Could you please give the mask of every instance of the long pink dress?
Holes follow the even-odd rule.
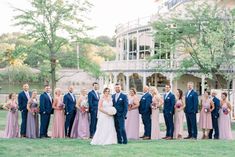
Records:
[[[204,129],[212,129],[212,123],[211,112],[209,111],[210,107],[210,99],[206,99],[208,100],[203,100],[202,103],[202,108],[200,113],[199,122],[199,128]],[[206,111],[207,109],[207,113]]]
[[[220,109],[219,120],[218,118],[219,132],[219,139],[224,139],[229,140],[233,139],[232,136],[231,123],[230,114],[224,114],[223,109],[228,109],[227,103],[223,103],[225,104],[222,104],[222,108]]]
[[[128,111],[127,116],[127,118],[125,122],[125,125],[127,137],[128,139],[137,140],[139,139],[139,112],[137,107],[136,109],[135,109]],[[138,97],[136,96],[131,96],[133,97],[129,97],[129,105],[133,104],[134,102],[138,101]]]
[[[152,114],[151,129],[151,139],[160,139],[160,131],[159,116],[159,110],[160,104],[159,99],[158,101],[155,95],[152,99]]]
[[[182,100],[177,100],[176,104],[175,105],[177,109],[175,109],[174,120],[174,138],[177,138],[179,134],[180,135],[182,136],[183,134],[183,130],[184,118],[184,114]]]
[[[58,101],[56,105],[56,107],[60,107],[60,109],[54,109],[54,116],[52,130],[52,138],[64,138],[65,136],[65,131],[64,126],[65,122],[65,118],[63,106],[63,103],[61,99],[58,99]]]
[[[7,116],[7,120],[4,136],[6,138],[15,138],[19,137],[19,132],[18,115],[18,106],[16,102],[11,101],[8,106],[9,110]]]
[[[89,138],[89,116],[87,111],[83,112],[82,113],[81,109],[77,109],[77,111],[73,125],[71,132],[71,137],[73,138],[84,139]],[[82,96],[81,106],[88,106],[87,100],[88,101],[86,96]]]

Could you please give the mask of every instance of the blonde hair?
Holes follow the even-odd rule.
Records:
[[[150,89],[152,93],[152,95],[154,95],[158,96],[159,94],[159,93],[156,87],[151,87]]]
[[[59,91],[61,92],[61,89],[60,88],[56,88],[54,91],[54,93],[56,96]]]

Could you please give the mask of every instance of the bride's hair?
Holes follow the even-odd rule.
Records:
[[[104,88],[103,93],[104,95],[107,90],[110,91],[110,90],[108,87]]]

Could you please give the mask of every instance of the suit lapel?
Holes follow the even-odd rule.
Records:
[[[93,91],[92,90],[93,94],[97,99],[98,100],[99,100],[98,93],[96,94],[94,90]]]
[[[28,99],[24,91],[23,92],[22,94],[24,95],[24,96],[27,101]]]

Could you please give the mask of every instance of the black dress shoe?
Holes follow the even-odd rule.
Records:
[[[145,136],[144,135],[139,138],[144,138]]]
[[[46,138],[52,138],[50,136],[46,135]]]
[[[193,137],[188,136],[186,137],[183,138],[185,139],[191,139]]]

